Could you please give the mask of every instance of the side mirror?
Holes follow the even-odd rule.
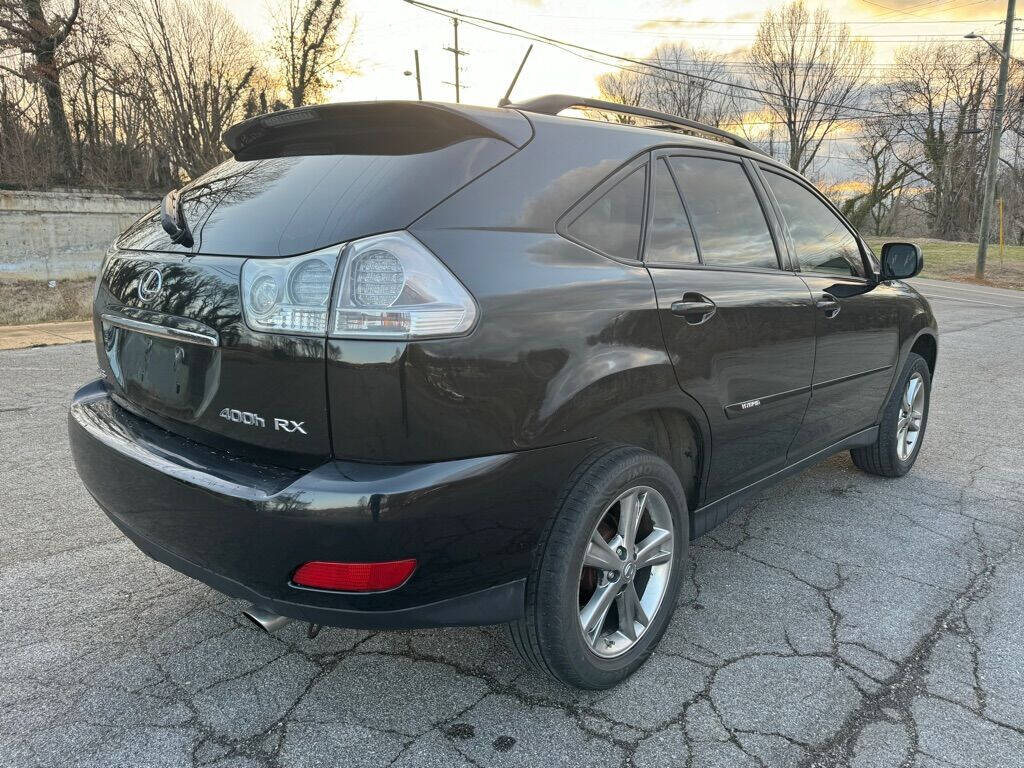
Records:
[[[922,251],[916,244],[903,242],[887,242],[882,247],[882,280],[901,279],[912,278],[921,272],[924,264]]]

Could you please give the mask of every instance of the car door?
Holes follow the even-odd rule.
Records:
[[[815,304],[816,351],[811,395],[805,419],[788,453],[791,462],[827,447],[856,432],[876,424],[893,377],[898,353],[898,318],[895,292],[871,278],[870,265],[853,230],[807,182],[779,169],[761,166],[760,170],[786,227],[786,234],[797,271],[810,290]]]
[[[654,153],[651,165],[652,180],[644,260],[654,283],[664,337],[680,387],[703,406],[711,428],[710,467],[703,502],[719,498],[783,467],[787,450],[799,428],[809,397],[814,352],[814,311],[807,285],[792,271],[781,269],[776,240],[782,238],[773,217],[765,214],[767,202],[754,178],[756,171],[741,158],[724,152],[680,151]]]

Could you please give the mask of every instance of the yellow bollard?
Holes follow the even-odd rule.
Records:
[[[1003,223],[1004,219],[1003,214],[1004,210],[1003,205],[1003,199],[1000,197],[998,201],[999,205],[999,245],[1000,267],[1001,272],[1003,268],[1004,252],[1004,234]]]

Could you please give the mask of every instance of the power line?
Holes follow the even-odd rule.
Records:
[[[959,9],[991,1],[989,0],[976,0],[964,3],[959,0],[927,0],[924,2],[906,9],[900,9],[887,6],[882,6],[874,0],[864,0],[872,5],[877,5],[886,9],[890,12],[881,16],[902,15],[916,17],[921,15],[916,12],[922,10],[929,6],[927,13],[931,13],[940,10],[948,11],[950,10]]]
[[[739,83],[720,80],[715,78],[605,52],[538,34],[511,25],[440,8],[415,0],[405,0],[412,5],[449,18],[458,17],[466,23],[492,33],[503,34],[543,42],[578,58],[605,66],[609,66],[636,74],[675,83],[679,82],[679,77],[701,81],[731,89],[738,89],[759,95],[728,93],[706,86],[708,92],[731,98],[738,98],[757,103],[762,107],[766,107],[764,96],[772,95],[782,98],[780,94]],[[859,114],[843,114],[838,112],[830,122],[833,126],[852,121],[864,120],[866,116],[878,116],[889,115],[889,111],[868,109],[851,105],[839,105],[807,98],[792,97],[793,100],[833,106],[840,110]],[[604,61],[589,55],[585,51],[594,55],[631,63],[644,68],[639,70],[613,62]],[[740,124],[755,125],[788,125],[785,121],[741,121]],[[993,108],[980,108],[971,112],[975,117],[984,112],[990,112]],[[907,112],[906,117],[913,119],[926,113]],[[843,138],[853,139],[870,138],[861,136],[848,136]],[[492,29],[487,23],[502,29]],[[660,71],[677,77],[668,77]]]
[[[878,42],[914,40],[925,38],[933,38],[937,39],[944,38],[962,38],[962,32],[935,32],[916,34],[908,32],[885,34],[855,35],[853,39],[866,40],[870,42]],[[688,33],[687,38],[706,39],[753,39],[757,37],[757,32],[743,33],[714,33],[698,34]],[[630,34],[640,34],[654,36],[674,36],[679,33],[650,33],[643,30],[635,30]],[[795,35],[792,39],[813,39],[814,33],[803,35]],[[614,34],[622,34],[618,30]]]
[[[624,21],[642,24],[715,25],[760,25],[762,21],[752,20],[709,19],[655,18],[619,17],[591,15],[584,16],[564,14],[552,14],[534,13],[530,15],[545,18],[557,18],[575,20],[591,20],[598,19],[608,21]],[[854,25],[920,24],[964,24],[1001,23],[1003,18],[989,19],[954,19],[929,19],[913,20],[889,19],[881,21],[867,20],[835,21],[827,21],[829,25],[839,26]]]
[[[543,42],[567,50],[574,50],[627,62],[636,65],[719,85],[755,93],[761,96],[771,96],[840,109],[848,109],[865,114],[878,115],[889,114],[882,111],[802,97],[785,95],[748,85],[723,81],[714,78],[674,69],[657,64],[650,64],[638,59],[605,52],[585,46],[532,32],[509,24],[439,7],[417,0],[403,0],[407,3],[433,13],[462,21],[485,30],[500,32],[539,42]],[[502,29],[496,30],[485,25],[491,25]]]
[[[835,70],[860,72],[866,69],[889,70],[905,70],[904,65],[896,64],[835,65],[827,62],[816,62],[812,60],[794,60],[790,63],[802,69],[827,67]],[[723,59],[714,61],[715,66],[719,66],[733,70],[753,70],[757,66],[748,61],[732,61]],[[688,59],[669,55],[664,58],[671,58],[673,63],[683,65],[689,64],[704,65],[709,63],[705,60]],[[651,62],[663,63],[664,59],[652,55],[648,58],[641,59],[645,66]]]
[[[709,88],[710,93],[752,101],[763,105],[766,95],[835,108],[858,114],[837,114],[835,120],[839,122],[862,119],[866,116],[886,116],[891,112],[807,98],[785,95],[741,83],[726,81],[634,58],[606,52],[532,32],[509,24],[442,8],[417,0],[404,0],[411,5],[448,18],[460,18],[463,22],[490,32],[518,37],[548,44],[584,60],[604,66],[612,66],[625,71],[671,82],[678,82],[677,76],[747,92],[754,95],[727,93]],[[593,55],[626,62],[644,68],[640,71],[623,65],[597,59]],[[979,108],[974,114],[991,111],[993,108]],[[677,77],[667,77],[657,72],[663,72]],[[919,113],[909,113],[908,117],[915,117]]]
[[[882,17],[895,15],[914,16],[920,15],[914,12],[924,8],[927,6],[949,2],[949,0],[927,0],[916,5],[905,8],[896,8],[880,3],[875,0],[865,0],[866,3],[882,9],[888,12],[881,15]],[[933,11],[938,9],[932,8]]]

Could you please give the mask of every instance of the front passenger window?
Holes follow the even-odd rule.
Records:
[[[823,202],[801,184],[787,177],[771,172],[765,172],[766,179],[781,209],[792,238],[801,271],[861,277],[865,276],[864,266],[857,241],[849,230]]]

